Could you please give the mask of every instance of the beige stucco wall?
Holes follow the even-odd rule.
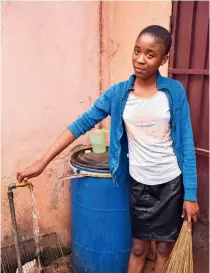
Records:
[[[2,197],[2,216],[1,220],[2,228],[2,243],[7,244],[11,239],[11,225],[7,193],[7,185],[16,182],[15,175],[17,170],[39,158],[62,131],[66,125],[90,107],[91,101],[95,100],[99,93],[99,6],[99,2],[26,2],[3,2],[2,7],[2,91],[2,178],[1,183]],[[70,209],[69,186],[68,181],[58,181],[57,177],[63,175],[67,169],[68,155],[69,148],[64,153],[51,163],[41,176],[32,180],[35,186],[34,190],[39,216],[40,234],[55,231],[60,235],[62,242],[69,243],[70,221]],[[31,203],[28,188],[15,189],[15,204],[17,212],[17,218],[20,234],[25,239],[32,235]]]
[[[124,80],[128,78],[133,71],[131,59],[132,55],[133,47],[136,39],[141,30],[148,25],[157,24],[169,29],[169,25],[172,5],[170,1],[117,1],[112,3],[110,12],[111,24],[111,38],[113,41],[113,53],[111,66],[112,76],[112,82],[116,82]],[[161,73],[166,76],[167,75],[168,63],[160,69]]]

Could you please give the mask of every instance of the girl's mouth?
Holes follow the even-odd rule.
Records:
[[[138,72],[142,72],[140,73],[145,72],[146,72],[146,69],[138,68],[140,67],[135,67],[135,71]]]

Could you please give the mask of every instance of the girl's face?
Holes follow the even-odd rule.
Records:
[[[136,76],[140,78],[145,79],[157,73],[158,69],[161,65],[165,64],[168,59],[168,55],[166,57],[164,44],[160,41],[157,40],[152,36],[148,34],[144,34],[137,38],[132,56],[133,67],[135,72]]]

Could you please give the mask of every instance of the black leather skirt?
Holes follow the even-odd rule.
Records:
[[[135,181],[136,180],[132,179],[130,204],[131,206],[131,224],[132,234],[133,238],[145,240],[159,241],[166,242],[172,242],[176,240],[180,232],[183,221],[182,216],[182,211],[184,191],[182,176],[181,175],[169,182],[162,184],[149,186]]]

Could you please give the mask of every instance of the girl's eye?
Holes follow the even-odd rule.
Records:
[[[150,59],[154,57],[153,55],[149,53],[148,56]]]
[[[136,50],[134,51],[136,55],[137,55],[141,52],[138,50]]]

